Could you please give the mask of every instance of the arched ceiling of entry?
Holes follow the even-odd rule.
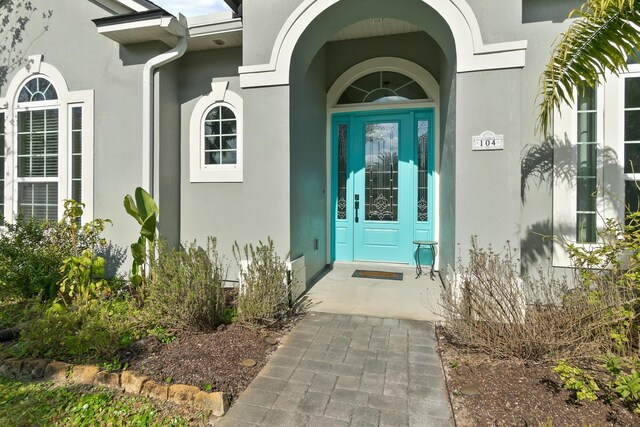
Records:
[[[286,22],[275,42],[269,64],[241,67],[241,84],[245,87],[281,84],[288,84],[292,56],[297,55],[297,61],[308,64],[320,48],[336,34],[351,25],[360,21],[381,18],[390,18],[408,23],[428,33],[440,46],[449,61],[456,62],[459,72],[487,69],[524,67],[524,52],[527,42],[513,42],[488,45],[483,44],[478,24],[471,9],[464,0],[414,0],[392,1],[368,0],[306,0],[296,10]]]

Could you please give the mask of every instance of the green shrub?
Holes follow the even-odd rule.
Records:
[[[238,313],[237,317],[239,321],[257,325],[263,325],[271,323],[283,317],[288,311],[290,307],[289,300],[289,286],[287,280],[287,267],[285,262],[277,255],[273,241],[269,238],[266,245],[261,242],[255,248],[251,245],[245,245],[242,252],[238,244],[234,245],[234,253],[241,272],[241,286],[237,305]],[[242,265],[242,259],[247,261],[247,265]]]
[[[0,298],[15,297],[31,298],[39,295],[45,300],[54,297],[57,293],[57,285],[60,279],[60,268],[63,260],[72,253],[70,241],[64,238],[67,228],[65,224],[51,222],[19,219],[15,224],[6,224],[4,232],[0,234]]]
[[[107,242],[99,236],[109,221],[98,219],[81,226],[79,222],[84,204],[66,199],[64,216],[61,221],[40,221],[19,217],[15,224],[5,224],[5,229],[0,235],[0,299],[13,297],[32,298],[39,295],[43,300],[50,300],[57,295],[59,283],[62,277],[61,268],[65,259],[77,255],[87,249],[92,249]]]
[[[40,357],[53,358],[74,361],[93,361],[110,360],[121,349],[129,345],[137,333],[139,313],[134,302],[131,297],[127,297],[115,299],[107,299],[103,298],[97,298],[82,306],[71,305],[67,307],[59,305],[46,311],[42,318],[34,320],[22,331],[18,347],[14,349],[23,353],[16,356],[27,355],[31,357]]]
[[[217,252],[215,238],[209,238],[206,249],[199,248],[195,242],[183,247],[169,249],[165,241],[158,244],[157,260],[153,266],[153,273],[145,306],[149,323],[171,329],[196,330],[207,330],[222,323],[224,307],[224,297],[222,289],[222,282],[226,277],[228,269]]]

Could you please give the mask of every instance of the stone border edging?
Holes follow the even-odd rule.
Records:
[[[212,415],[219,417],[223,416],[229,408],[230,397],[228,393],[220,392],[205,392],[194,386],[181,384],[164,385],[156,382],[149,377],[132,371],[112,372],[104,370],[94,365],[75,365],[44,359],[22,359],[12,358],[8,354],[0,352],[0,373],[8,373],[16,377],[27,376],[33,379],[43,379],[59,384],[73,384],[96,385],[122,391],[128,394],[139,395],[162,401],[169,401],[177,404],[192,406],[202,410],[210,411]]]

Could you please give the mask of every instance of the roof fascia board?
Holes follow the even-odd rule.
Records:
[[[192,37],[200,36],[204,36],[225,33],[238,31],[242,31],[243,27],[241,19],[231,19],[233,20],[222,21],[211,23],[207,23],[197,24],[189,27],[189,32]]]
[[[126,14],[130,13],[141,12],[158,9],[158,7],[149,3],[148,6],[146,6],[133,0],[91,0],[96,3],[97,3],[113,13],[120,14]]]
[[[134,0],[113,0],[121,4],[126,7],[127,7],[133,11],[137,12],[141,12],[151,10],[155,9],[154,8],[145,6],[139,2],[138,2]]]

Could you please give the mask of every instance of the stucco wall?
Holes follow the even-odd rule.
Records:
[[[267,237],[273,237],[280,255],[285,256],[290,249],[289,228],[289,87],[260,88],[245,90],[240,89],[237,68],[240,63],[242,53],[239,47],[219,50],[188,53],[180,61],[179,86],[181,109],[181,168],[180,237],[183,242],[198,239],[199,244],[204,244],[207,236],[217,237],[219,252],[230,260],[232,271],[236,269],[231,249],[234,242],[258,244],[258,240],[266,241]],[[194,106],[200,97],[211,92],[211,79],[218,81],[229,81],[228,90],[235,92],[243,98],[244,110],[244,181],[240,183],[191,183],[189,173],[189,123]]]
[[[513,249],[519,249],[520,211],[520,123],[521,117],[518,97],[520,92],[522,71],[518,69],[458,74],[456,89],[456,239],[460,246],[463,263],[468,259],[467,251],[471,236],[477,235],[480,246],[487,248],[489,244],[499,250],[509,240]],[[503,151],[472,151],[472,136],[487,130],[504,135],[505,145]]]
[[[291,84],[291,130],[290,134],[291,176],[291,254],[292,260],[304,254],[307,279],[311,278],[323,269],[328,262],[326,255],[327,216],[326,212],[327,200],[326,140],[326,122],[327,118],[326,101],[326,76],[327,58],[326,49],[322,48],[307,71],[294,68]],[[318,239],[318,248],[314,247],[314,239]]]
[[[522,250],[522,267],[525,274],[536,274],[539,265],[546,271],[552,252],[551,241],[548,237],[552,236],[552,170],[549,166],[553,164],[553,154],[550,146],[545,146],[541,135],[536,133],[538,110],[536,101],[539,89],[539,79],[547,64],[552,52],[552,47],[559,34],[567,28],[570,22],[567,18],[570,11],[580,6],[582,2],[578,0],[560,2],[555,0],[524,0],[523,5],[522,28],[522,37],[528,40],[527,57],[527,64],[522,73],[522,84],[520,90],[520,104],[522,120],[521,133],[523,156],[527,166],[522,170],[524,191],[521,197],[521,227],[520,234]],[[534,162],[524,158],[531,149],[536,150],[538,161]]]
[[[155,165],[154,178],[154,185],[156,198],[161,214],[159,218],[158,229],[169,245],[177,245],[180,241],[180,118],[179,89],[177,76],[180,71],[176,62],[164,66],[161,73],[156,73],[155,86],[156,99],[162,100],[156,106],[154,125],[154,160]]]

